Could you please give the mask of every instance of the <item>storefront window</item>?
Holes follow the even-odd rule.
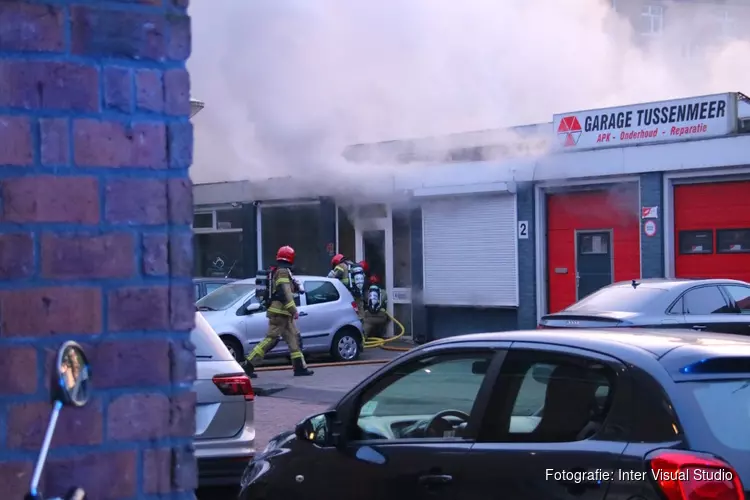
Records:
[[[196,229],[213,229],[213,220],[214,212],[208,212],[206,213],[194,213],[193,228]]]
[[[242,258],[242,243],[243,237],[242,232],[219,232],[219,233],[194,234],[195,275],[201,277],[216,277],[245,278],[244,264]]]
[[[216,210],[216,229],[221,230],[238,229],[242,229],[243,215],[241,210],[234,209],[230,210]]]
[[[322,252],[326,249],[321,248],[319,239],[320,229],[320,206],[316,204],[272,207],[261,207],[261,227],[262,257],[263,267],[268,267],[275,264],[276,251],[282,246],[291,245],[296,251],[295,269],[298,274],[321,275],[325,274],[329,271],[323,268]]]

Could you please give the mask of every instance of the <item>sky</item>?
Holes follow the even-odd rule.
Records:
[[[193,25],[193,53],[187,65],[191,73],[192,95],[207,105],[195,118],[195,159],[191,174],[195,183],[292,177],[306,179],[310,186],[320,183],[358,184],[404,166],[383,164],[376,169],[348,164],[340,155],[348,144],[430,136],[551,121],[554,113],[749,89],[750,65],[736,62],[749,60],[750,44],[730,36],[710,44],[719,27],[717,12],[706,6],[689,9],[668,5],[664,35],[647,49],[638,43],[632,26],[613,11],[610,0],[381,0],[376,2],[360,0],[192,0],[190,9]],[[691,40],[704,51],[690,59],[683,56]]]

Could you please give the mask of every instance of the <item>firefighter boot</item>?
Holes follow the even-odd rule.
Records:
[[[293,360],[294,373],[292,374],[295,376],[310,376],[314,374],[314,371],[308,369],[302,357],[295,357]]]
[[[253,365],[250,360],[245,360],[241,365],[248,377],[252,379],[258,378]]]

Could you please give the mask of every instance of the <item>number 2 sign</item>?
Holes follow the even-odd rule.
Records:
[[[528,239],[529,237],[529,225],[528,221],[518,221],[518,238],[521,239]]]

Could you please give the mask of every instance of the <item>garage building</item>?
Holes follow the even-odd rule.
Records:
[[[307,255],[302,263],[314,273],[324,273],[335,251],[372,262],[384,279],[394,313],[420,341],[480,331],[534,328],[542,315],[562,309],[614,281],[659,277],[726,277],[750,281],[750,108],[744,94],[729,93],[554,115],[552,123],[507,130],[462,134],[435,140],[434,156],[423,158],[413,152],[427,150],[423,140],[352,146],[345,154],[350,161],[389,162],[388,191],[357,204],[299,183],[293,199],[271,199],[250,182],[195,186],[196,218],[206,224],[200,240],[230,241],[242,258],[243,275],[250,276],[269,260],[272,248],[289,239]],[[292,210],[285,235],[271,229],[272,223]],[[524,151],[530,142],[552,148],[546,155],[534,155],[535,148]],[[238,210],[239,220],[226,220],[228,209]],[[204,267],[211,268],[212,259],[204,258]],[[403,163],[403,168],[392,169],[393,162]]]

